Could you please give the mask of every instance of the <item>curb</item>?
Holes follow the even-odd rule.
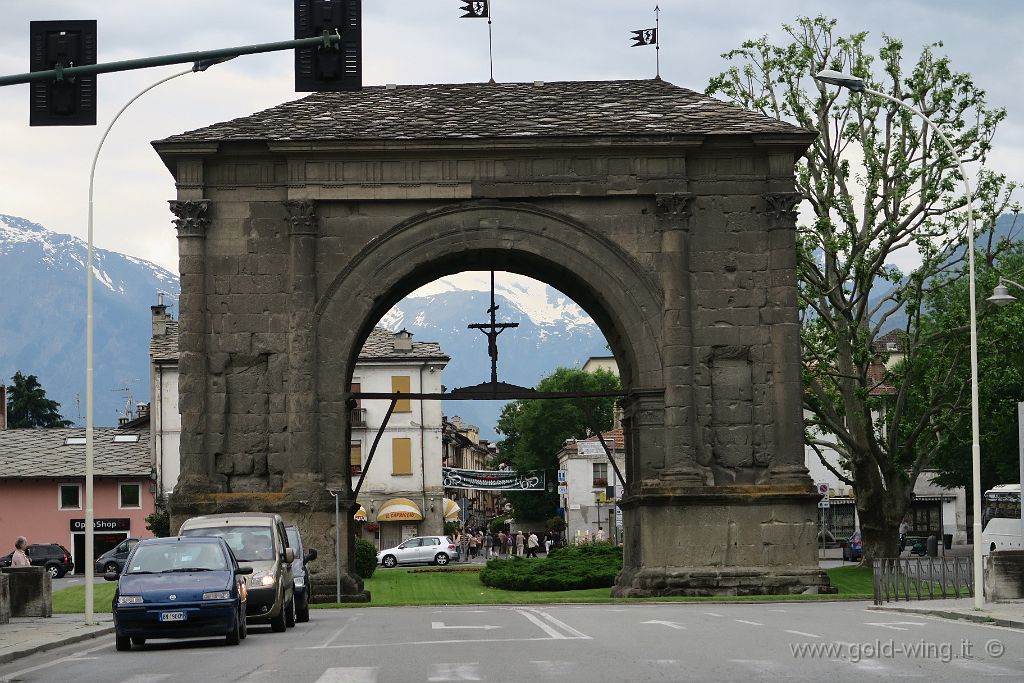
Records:
[[[114,632],[114,626],[111,624],[102,628],[84,633],[70,635],[62,638],[29,646],[9,652],[0,653],[0,664],[5,664],[37,653],[80,642],[111,634]]]
[[[935,609],[923,609],[891,607],[872,607],[868,610],[883,612],[898,612],[908,614],[921,614],[940,617],[953,620],[965,620],[981,624],[1024,629],[1024,621],[1014,619],[998,618],[983,614],[976,614]]]

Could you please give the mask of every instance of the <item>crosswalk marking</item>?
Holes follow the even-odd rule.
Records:
[[[711,612],[705,612],[704,614],[708,616],[716,617],[721,618],[723,615],[717,613]]]
[[[326,669],[322,675],[318,678],[316,683],[376,683],[378,677],[379,667],[336,667]]]
[[[434,673],[426,680],[430,681],[475,681],[482,680],[479,668],[479,663],[475,662],[467,663],[435,663],[433,666]]]

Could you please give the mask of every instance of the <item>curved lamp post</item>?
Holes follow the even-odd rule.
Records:
[[[978,610],[984,606],[982,551],[982,524],[980,478],[980,447],[977,339],[975,289],[975,264],[974,247],[975,233],[973,213],[973,195],[963,161],[941,129],[922,112],[906,103],[887,94],[867,87],[863,79],[833,70],[823,70],[814,76],[818,81],[846,88],[854,92],[864,92],[892,102],[920,117],[945,145],[956,160],[964,184],[967,200],[966,209],[967,213],[968,241],[967,246],[969,269],[971,398],[972,464],[974,605]]]

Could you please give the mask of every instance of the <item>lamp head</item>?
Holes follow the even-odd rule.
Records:
[[[865,88],[865,84],[863,79],[838,71],[825,69],[814,76],[815,79],[824,83],[835,85],[846,88],[854,92],[862,92]]]
[[[1001,282],[994,288],[993,293],[987,300],[989,302],[998,306],[1002,306],[1016,301],[1016,298],[1010,294],[1007,287]]]

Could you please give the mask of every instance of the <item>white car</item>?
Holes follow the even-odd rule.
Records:
[[[445,565],[455,558],[457,553],[457,547],[449,537],[441,535],[435,536],[431,535],[411,538],[393,548],[383,550],[377,554],[377,562],[387,568],[393,567],[399,564],[430,564]]]

